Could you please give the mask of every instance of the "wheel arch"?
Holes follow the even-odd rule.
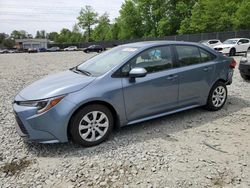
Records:
[[[105,101],[99,100],[93,100],[95,101],[90,101],[86,103],[82,104],[75,109],[73,113],[72,113],[70,118],[68,122],[67,129],[67,133],[68,139],[69,141],[71,137],[69,129],[71,127],[69,126],[72,120],[72,119],[77,112],[81,109],[89,105],[96,104],[104,105],[106,107],[110,110],[113,116],[114,120],[114,128],[119,128],[120,126],[120,119],[118,114],[114,107],[109,103]]]

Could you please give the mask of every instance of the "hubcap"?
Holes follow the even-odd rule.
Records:
[[[79,124],[79,133],[83,140],[90,142],[96,141],[102,138],[106,133],[108,129],[109,123],[109,121],[105,113],[98,111],[93,111],[91,112],[90,112],[83,117]]]
[[[215,107],[220,107],[224,104],[226,97],[226,91],[224,87],[220,86],[218,86],[214,91],[212,97],[212,102]]]

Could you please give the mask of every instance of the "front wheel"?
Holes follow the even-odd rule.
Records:
[[[82,145],[87,147],[97,145],[107,139],[111,132],[112,131],[114,122],[112,113],[111,112],[108,108],[102,105],[96,104],[92,105],[89,105],[81,109],[73,116],[71,121],[70,124],[70,133],[74,142]]]
[[[237,51],[233,48],[232,48],[229,53],[229,56],[235,56],[236,52]]]
[[[220,82],[216,82],[210,91],[209,96],[207,102],[206,108],[211,111],[216,111],[221,109],[224,105],[227,99],[227,88],[225,84],[226,83]]]

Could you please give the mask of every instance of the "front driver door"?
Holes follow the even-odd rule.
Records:
[[[131,68],[138,67],[142,67],[146,69],[148,73],[145,77],[141,78],[136,78],[135,82],[130,82],[128,77],[122,78],[122,81],[127,119],[130,122],[138,119],[157,114],[162,113],[175,108],[177,104],[178,96],[178,76],[174,70],[174,66],[173,59],[170,46],[166,46],[162,47],[158,47],[152,48],[141,53],[133,59],[121,69],[124,74],[128,73]]]

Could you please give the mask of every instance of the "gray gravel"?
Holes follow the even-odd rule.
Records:
[[[217,112],[209,112],[199,108],[172,115],[121,129],[115,132],[108,141],[98,146],[90,148],[83,148],[72,143],[48,145],[32,144],[24,142],[17,134],[14,127],[15,121],[12,112],[12,101],[16,93],[26,85],[46,75],[67,69],[94,55],[87,55],[81,52],[63,52],[58,53],[16,54],[8,54],[0,55],[0,134],[0,187],[105,187],[228,187],[250,187],[250,83],[242,81],[237,68],[234,77],[234,82],[229,88],[228,102],[222,110]],[[210,146],[222,151],[214,150]]]

